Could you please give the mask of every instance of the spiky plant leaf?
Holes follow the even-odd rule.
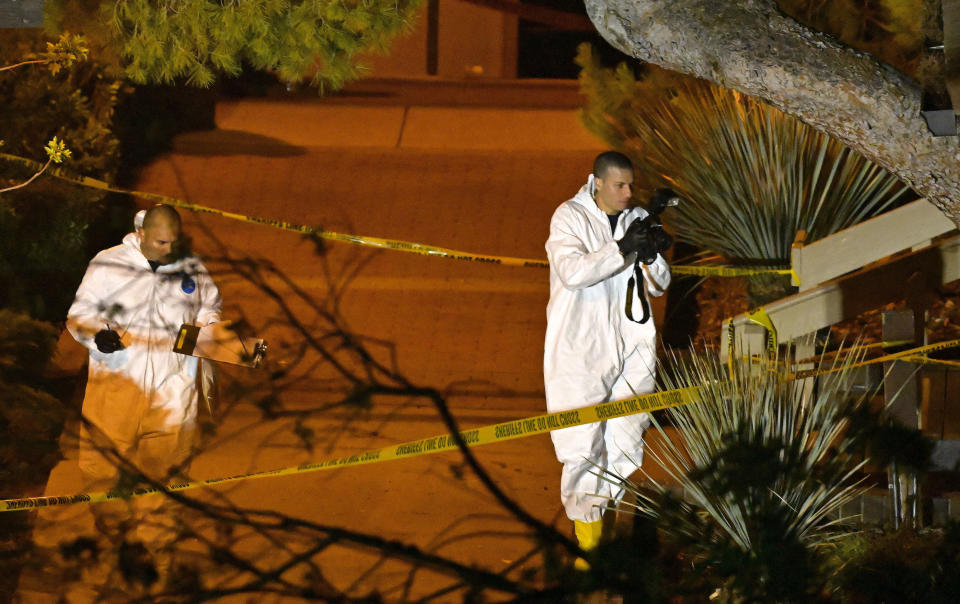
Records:
[[[652,428],[661,433],[663,445],[645,448],[645,462],[663,467],[672,482],[683,488],[684,500],[678,500],[665,485],[649,477],[642,485],[626,483],[636,502],[635,512],[655,520],[670,539],[684,545],[701,571],[723,578],[725,587],[749,601],[779,601],[819,588],[817,547],[833,538],[835,525],[832,515],[867,488],[861,472],[866,460],[855,453],[857,436],[850,428],[849,415],[867,403],[865,393],[853,398],[846,392],[858,354],[820,364],[836,371],[819,377],[816,390],[810,381],[785,379],[789,368],[781,359],[768,357],[736,359],[728,365],[711,352],[696,352],[664,369],[666,388],[700,387],[702,402],[670,409],[667,414],[678,435],[673,441],[655,417]]]
[[[789,265],[791,245],[798,231],[805,231],[809,243],[890,208],[907,190],[894,176],[831,138],[768,105],[747,96],[700,81],[669,74],[649,65],[640,79],[623,65],[614,70],[602,68],[587,44],[582,46],[576,62],[582,67],[580,82],[588,100],[581,116],[588,128],[634,159],[640,196],[660,186],[669,186],[687,200],[663,216],[678,238],[741,265]],[[753,299],[754,305],[770,300]]]

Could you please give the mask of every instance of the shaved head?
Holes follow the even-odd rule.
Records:
[[[594,177],[602,179],[607,177],[608,171],[612,168],[633,172],[633,166],[631,160],[625,155],[616,151],[608,151],[598,155],[594,160],[593,169]]]
[[[157,224],[161,223],[169,225],[175,225],[179,229],[181,223],[181,219],[179,214],[171,205],[161,204],[148,209],[145,213],[142,228],[148,229]]]
[[[614,215],[626,209],[630,203],[634,178],[632,163],[626,155],[615,151],[609,151],[596,156],[593,168],[594,184],[593,197],[599,208],[608,215]]]
[[[147,260],[157,262],[161,264],[167,264],[176,261],[181,228],[181,220],[177,211],[169,205],[158,205],[149,209],[145,214],[142,227],[136,230],[140,237],[140,249]]]

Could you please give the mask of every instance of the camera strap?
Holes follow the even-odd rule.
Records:
[[[640,263],[639,254],[634,264],[634,274],[629,278],[626,296],[625,309],[626,315],[629,320],[641,324],[646,323],[650,317],[650,309],[643,287],[644,280]],[[635,286],[637,286],[637,296],[641,302],[643,314],[640,320],[634,319],[632,312],[632,306]]]

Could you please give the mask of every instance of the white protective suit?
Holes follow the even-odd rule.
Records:
[[[196,257],[188,256],[153,270],[140,250],[140,236],[130,232],[119,245],[100,252],[90,263],[68,313],[67,326],[74,338],[89,350],[89,372],[82,412],[122,454],[130,456],[136,453],[144,470],[159,476],[171,465],[181,462],[189,452],[197,410],[198,397],[196,383],[198,359],[173,353],[174,340],[182,323],[205,325],[218,321],[221,305],[219,292],[205,267]],[[90,432],[85,429],[81,437],[80,468],[93,479],[110,479],[116,475],[116,468],[89,445]],[[100,353],[94,342],[95,334],[108,326],[119,333],[125,348],[110,354]]]
[[[548,412],[557,412],[651,392],[655,389],[656,332],[652,316],[644,325],[630,321],[624,313],[628,282],[634,271],[635,254],[623,257],[616,242],[635,218],[647,216],[643,208],[629,208],[620,214],[614,234],[607,216],[597,205],[592,196],[594,178],[592,174],[578,193],[555,211],[551,221],[549,238],[545,245],[550,265],[550,295],[544,357],[545,392]],[[642,434],[650,422],[646,413],[553,431],[551,435],[558,459],[562,463],[561,498],[569,519],[586,523],[599,520],[610,498],[618,501],[624,491],[596,475],[603,468],[626,478],[642,460]],[[635,294],[662,296],[671,279],[667,262],[659,255],[653,264],[643,267],[645,287],[635,286]],[[639,299],[633,305],[634,319],[641,319]]]

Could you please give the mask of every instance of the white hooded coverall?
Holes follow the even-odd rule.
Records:
[[[597,205],[591,194],[594,178],[592,174],[578,193],[555,211],[551,221],[549,238],[545,245],[550,266],[550,299],[548,304],[544,359],[545,392],[548,412],[558,412],[651,392],[655,389],[656,333],[652,316],[644,325],[630,321],[624,313],[628,281],[634,272],[635,254],[623,257],[616,242],[635,218],[647,216],[643,208],[629,208],[620,214],[614,234],[607,216]],[[561,499],[570,520],[587,522],[599,520],[610,499],[619,500],[624,491],[598,475],[603,469],[627,478],[641,461],[643,432],[649,424],[648,414],[637,414],[551,432],[558,460],[562,463]],[[643,265],[645,288],[636,283],[634,295],[662,295],[670,282],[670,270],[665,260],[659,254],[653,265]],[[633,300],[633,318],[641,319],[640,300]]]
[[[188,256],[157,268],[154,273],[140,249],[140,237],[130,232],[119,245],[100,252],[90,263],[68,312],[67,327],[75,339],[89,350],[89,371],[82,411],[86,419],[93,423],[120,453],[129,456],[137,452],[142,469],[158,477],[171,465],[181,462],[189,452],[197,410],[198,394],[196,384],[198,359],[173,353],[174,340],[182,323],[205,325],[218,321],[221,307],[220,295],[206,268],[196,257]],[[78,462],[82,471],[93,479],[109,479],[116,476],[116,468],[90,444],[91,433],[84,428]],[[109,354],[99,352],[93,339],[97,332],[108,327],[118,332],[125,348]]]

